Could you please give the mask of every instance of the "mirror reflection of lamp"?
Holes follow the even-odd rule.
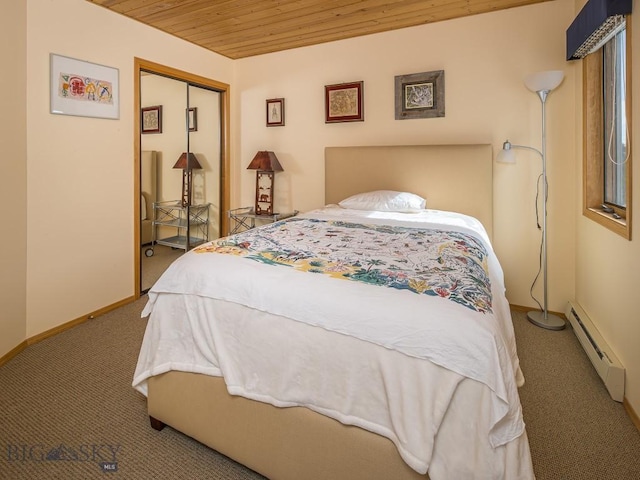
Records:
[[[192,203],[192,170],[195,169],[203,169],[202,168],[195,155],[191,152],[183,152],[176,163],[172,168],[182,169],[183,173],[182,184],[182,197],[181,202],[183,207],[190,206]]]
[[[254,210],[256,214],[263,215],[273,215],[274,181],[276,171],[284,171],[274,152],[268,151],[259,151],[246,169],[256,170],[256,184],[255,203]]]

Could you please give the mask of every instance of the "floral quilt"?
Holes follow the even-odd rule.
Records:
[[[465,233],[436,229],[354,223],[345,221],[293,218],[220,239],[196,248],[197,253],[215,253],[237,255],[265,264],[290,267],[298,270],[327,275],[334,278],[360,282],[444,298],[481,313],[492,313],[491,287],[487,262],[488,253],[480,241]]]

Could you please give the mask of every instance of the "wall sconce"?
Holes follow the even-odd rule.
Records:
[[[191,152],[183,152],[173,167],[177,169],[182,169],[183,173],[182,182],[182,197],[181,202],[183,207],[190,206],[192,198],[192,170],[195,169],[203,169],[202,168],[195,155]]]
[[[273,202],[275,171],[284,171],[274,152],[268,151],[259,151],[255,156],[247,168],[248,169],[256,170],[256,180],[255,213],[259,215],[273,215]]]

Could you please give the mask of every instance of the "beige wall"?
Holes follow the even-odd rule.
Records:
[[[26,165],[27,131],[25,106],[27,89],[24,79],[26,72],[26,6],[25,2],[1,2],[0,7],[0,60],[3,66],[0,78],[0,91],[2,95],[3,112],[0,118],[0,150],[2,154],[0,161],[0,204],[4,205],[5,214],[0,233],[0,356],[17,346],[25,339],[26,323],[26,269],[27,255],[26,248],[27,234],[26,223],[27,207],[26,184],[27,169]]]
[[[27,230],[27,310],[26,333],[29,337],[134,295],[133,194],[133,76],[134,56],[230,84],[233,77],[233,61],[137,23],[83,0],[27,0],[27,92],[28,140],[27,163]],[[110,120],[49,114],[49,53],[55,53],[120,69],[120,119]]]
[[[640,93],[634,87],[632,99],[632,122],[631,143],[634,154],[632,210],[632,240],[628,241],[590,220],[582,215],[582,126],[580,122],[582,111],[581,97],[582,93],[582,72],[578,68],[575,81],[577,111],[576,116],[576,171],[580,173],[574,179],[576,191],[576,300],[594,322],[602,335],[626,368],[625,396],[636,413],[640,414],[640,315],[638,307],[638,296],[640,281],[640,206],[640,150],[634,147],[640,139]],[[633,86],[638,87],[640,78],[640,12],[634,12],[632,19],[632,70]],[[577,0],[576,14],[585,2]]]
[[[268,149],[276,152],[285,171],[277,174],[275,203],[278,210],[315,208],[324,204],[323,151],[325,146],[352,145],[453,143],[490,143],[497,153],[506,137],[515,143],[541,147],[541,103],[537,96],[527,90],[522,81],[525,75],[542,70],[563,69],[567,79],[547,100],[549,176],[549,308],[562,312],[567,301],[574,296],[575,176],[575,93],[575,68],[564,61],[565,31],[574,16],[572,1],[556,1],[445,22],[251,58],[238,61],[237,74],[242,133],[235,180],[241,188],[241,205],[251,205],[254,192],[254,174],[245,169],[257,150]],[[536,227],[535,212],[536,180],[541,170],[540,157],[519,150],[517,165],[494,164],[495,199],[494,242],[505,271],[508,298],[512,304],[534,306],[528,290],[538,270],[540,234]],[[405,120],[394,120],[394,76],[441,69],[445,71],[446,116],[442,118]],[[364,80],[365,122],[324,124],[324,85]],[[284,96],[286,126],[265,128],[265,99]]]

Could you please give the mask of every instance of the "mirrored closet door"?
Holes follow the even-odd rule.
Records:
[[[140,292],[145,293],[172,262],[191,248],[221,236],[222,195],[221,172],[222,135],[221,114],[221,92],[172,77],[140,71],[140,99],[141,115],[140,138],[140,191],[141,195],[140,230]]]

